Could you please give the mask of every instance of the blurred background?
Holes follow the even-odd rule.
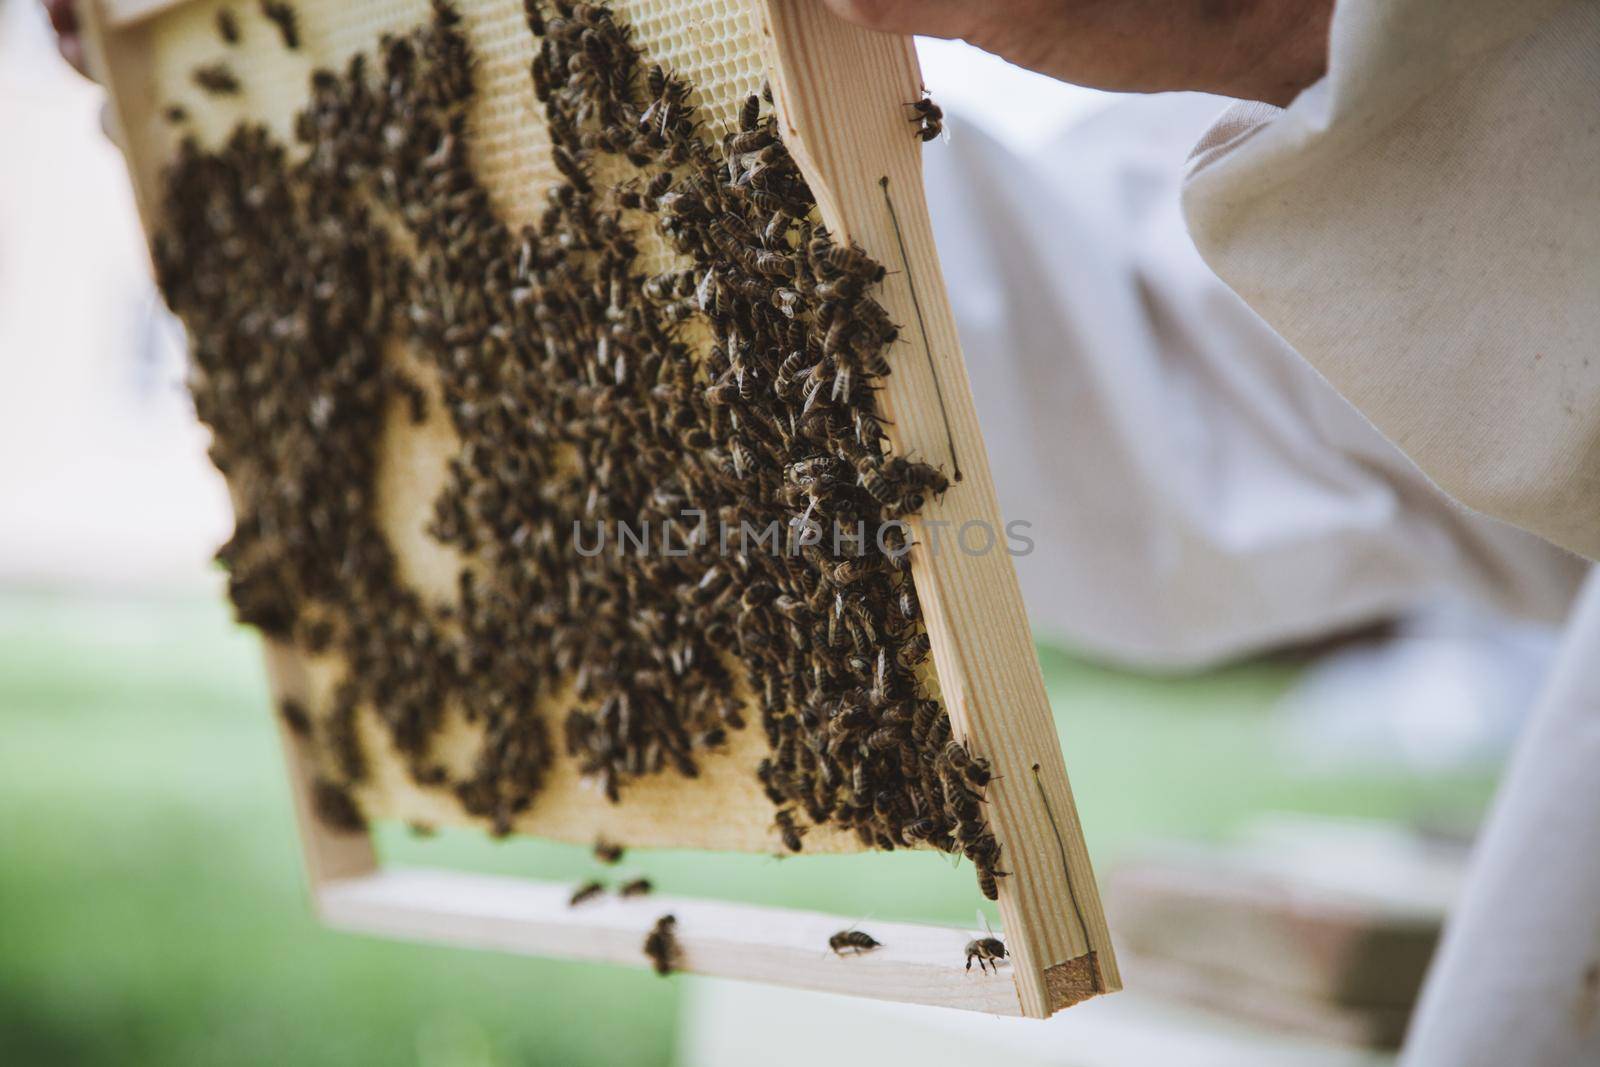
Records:
[[[878,1061],[892,1055],[950,1064],[1003,1050],[1014,1063],[1379,1063],[1393,1039],[1508,745],[1552,649],[1549,629],[1445,611],[1391,629],[1184,676],[1153,677],[1096,665],[1062,648],[1039,649],[1087,835],[1128,960],[1129,994],[1074,1010],[1042,1026],[838,1000],[681,977],[366,940],[319,930],[307,910],[288,797],[255,636],[233,625],[210,556],[231,525],[226,499],[183,391],[181,336],[153,293],[122,161],[99,131],[100,92],[62,65],[36,2],[0,0],[0,869],[0,1061],[9,1064],[627,1064]],[[933,855],[776,859],[659,853],[625,861],[672,892],[975,926],[970,874]],[[922,42],[926,80],[936,99],[1019,150],[1050,140],[1107,106],[1108,97],[1030,75],[955,43]],[[385,859],[577,880],[592,870],[585,850],[449,832],[426,842],[386,827],[380,834]],[[1310,922],[1336,950],[1312,960],[1295,932]]]

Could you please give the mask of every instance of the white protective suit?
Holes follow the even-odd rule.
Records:
[[[1286,108],[1238,104],[1201,137],[1184,184],[1184,209],[1199,252],[1243,302],[1209,278],[1174,234],[1172,188],[1160,158],[1130,151],[1057,158],[1039,173],[1012,166],[979,140],[929,175],[941,242],[1001,249],[990,261],[946,261],[1003,509],[1040,527],[1037,553],[1018,562],[1040,628],[1092,650],[1148,666],[1194,664],[1289,636],[1329,630],[1449,589],[1536,615],[1556,607],[1571,584],[1574,563],[1493,521],[1511,523],[1591,560],[1600,557],[1600,0],[1337,0],[1327,75]],[[1405,1067],[1584,1067],[1600,1057],[1600,579],[1592,580],[1574,616],[1558,662],[1509,772],[1407,1042]],[[1140,105],[1104,115],[1103,141],[1140,136]],[[1435,484],[1478,513],[1447,502]]]
[[[1219,274],[1435,481],[1470,506],[1532,530],[1591,559],[1600,556],[1600,4],[1592,0],[1339,0],[1333,21],[1328,75],[1285,109],[1240,105],[1217,123],[1198,148],[1185,189],[1186,211],[1199,248]],[[1579,1067],[1600,1062],[1600,581],[1592,579],[1573,618],[1562,652],[1513,762],[1413,1025],[1404,1056],[1406,1067]]]
[[[1016,562],[1035,631],[1101,657],[1149,669],[1189,668],[1344,630],[1452,597],[1526,617],[1559,620],[1582,576],[1582,562],[1535,537],[1469,511],[1447,498],[1207,268],[1187,235],[1178,202],[1184,158],[1228,102],[1197,94],[1124,98],[1025,160],[954,119],[951,138],[924,154],[929,202],[1003,513],[1008,521],[1027,520],[1036,548]]]

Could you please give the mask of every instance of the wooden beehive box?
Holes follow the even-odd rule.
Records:
[[[922,87],[911,41],[850,28],[809,0],[619,0],[609,7],[630,25],[641,53],[691,84],[704,128],[713,138],[738,129],[740,105],[769,79],[782,139],[815,195],[816,214],[840,244],[854,242],[889,269],[875,296],[902,330],[877,402],[893,454],[925,458],[957,479],[910,520],[911,570],[933,656],[926,685],[942,702],[956,738],[990,763],[984,815],[1004,853],[999,902],[1010,960],[991,973],[963,968],[966,931],[908,924],[872,924],[884,948],[850,959],[819,953],[839,918],[661,897],[567,908],[568,888],[454,873],[382,870],[366,834],[335,831],[313,815],[314,758],[288,729],[284,733],[312,890],[320,915],[337,927],[505,950],[645,964],[640,942],[663,911],[677,916],[683,970],[1038,1018],[1121,985],[1010,560],[1004,551],[926,551],[929,530],[1003,529],[923,200],[918,139],[906,118]],[[258,122],[287,145],[311,76],[431,17],[425,0],[309,0],[298,6],[298,48],[287,49],[253,3],[206,0],[81,0],[91,62],[105,85],[148,229],[159,231],[164,176],[183,133],[214,146],[240,121]],[[755,727],[732,731],[725,749],[700,761],[698,778],[653,774],[632,782],[613,803],[585,783],[573,761],[554,758],[536,800],[501,829],[567,841],[763,852],[780,848],[771,805],[753,771],[770,744]],[[462,30],[476,59],[469,119],[471,161],[495,211],[512,226],[535,221],[560,173],[528,72],[539,45],[517,0],[464,0]],[[450,600],[461,561],[425,531],[458,444],[437,405],[418,426],[392,418],[384,425],[374,505],[404,581],[422,596]],[[420,786],[368,707],[355,720],[370,768],[356,795],[368,817],[483,826],[446,791]],[[345,666],[336,657],[269,640],[269,671],[277,695],[322,715]],[[469,761],[483,728],[463,717],[435,742],[441,761]],[[192,71],[220,60],[239,79],[240,92],[213,97],[196,86]],[[805,839],[806,852],[861,849],[856,836],[817,824]],[[557,733],[567,700],[549,696],[523,713],[546,718]],[[216,20],[226,7],[242,28],[235,44],[219,39]],[[640,257],[670,266],[672,252],[657,242]],[[402,352],[394,356],[430,390],[426,372]],[[164,117],[176,105],[186,114],[180,128]]]

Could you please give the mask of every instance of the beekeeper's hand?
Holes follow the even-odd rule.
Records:
[[[1284,105],[1324,74],[1333,0],[823,0],[836,13],[863,26],[888,32],[961,39],[1017,64],[1068,82],[1109,90],[1143,92],[1194,90]]]

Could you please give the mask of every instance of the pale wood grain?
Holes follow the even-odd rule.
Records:
[[[939,684],[957,734],[991,762],[997,776],[989,791],[989,822],[1004,847],[1001,907],[1025,1012],[1046,1015],[1054,1009],[1044,973],[1053,966],[1094,952],[1104,992],[1121,984],[1011,561],[1006,553],[1003,524],[925,206],[919,148],[906,105],[922,96],[920,73],[910,38],[864,32],[835,19],[817,0],[759,0],[785,142],[800,164],[829,226],[840,239],[853,240],[891,269],[880,298],[903,331],[881,394],[894,450],[936,464],[962,479],[914,520],[913,573],[930,636]],[[948,543],[969,522],[993,533],[999,548],[972,555]],[[946,523],[943,552],[931,552],[934,523]]]
[[[573,908],[567,905],[573,886],[441,871],[387,870],[372,876],[326,882],[317,893],[320,913],[328,923],[342,929],[506,952],[649,966],[641,945],[659,916],[673,914],[685,972],[885,999],[960,1008],[1014,1016],[1021,1012],[1007,963],[990,972],[965,968],[965,944],[974,934],[956,927],[868,921],[853,925],[883,942],[883,947],[861,955],[837,956],[827,946],[828,937],[850,924],[829,915],[722,902],[656,896],[622,899],[611,894]]]

